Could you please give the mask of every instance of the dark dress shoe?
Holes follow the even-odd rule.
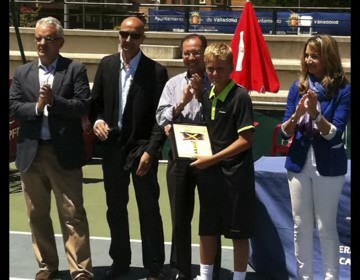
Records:
[[[170,279],[173,280],[189,280],[189,279],[185,277],[185,276],[180,273],[177,274]]]
[[[50,280],[54,279],[57,274],[58,274],[58,270],[53,271],[45,270],[40,270],[36,273],[35,278],[35,280]]]
[[[110,280],[122,276],[126,274],[130,271],[130,268],[127,266],[123,267],[125,266],[114,265],[114,263],[107,272],[106,270],[106,279]]]
[[[219,280],[220,278],[219,273],[220,275],[220,271],[215,271],[217,272],[213,271],[213,278],[211,279],[215,280]]]
[[[83,274],[78,275],[74,280],[92,280],[95,279],[91,276],[86,274],[81,273]]]
[[[148,277],[147,275],[147,280],[159,280],[164,279],[164,277],[162,273],[156,272],[149,272]]]

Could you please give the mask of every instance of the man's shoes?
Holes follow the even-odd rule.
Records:
[[[120,266],[113,263],[109,270],[107,271],[106,272],[106,279],[110,279],[108,280],[114,279],[118,277],[122,276],[128,273],[130,270],[129,266]]]
[[[85,276],[81,276],[75,279],[76,280],[91,280],[94,278],[89,278]]]
[[[154,273],[150,272],[147,277],[147,280],[160,280],[164,278],[162,273]]]
[[[53,271],[47,270],[40,270],[36,273],[35,277],[35,280],[50,280],[54,279],[57,274],[58,274],[58,270]]]
[[[94,280],[93,276],[91,276],[86,274],[80,273],[82,274],[78,275],[79,276],[74,279],[75,280]]]
[[[202,279],[200,275],[199,275],[195,278],[193,279],[195,280],[201,280]]]
[[[219,274],[220,276],[220,271],[219,270],[217,271],[214,270],[213,272],[213,276],[212,280],[219,280],[220,279]]]
[[[157,276],[149,276],[148,275],[147,280],[159,280],[163,279],[163,276],[161,275]]]
[[[183,275],[180,273],[178,273],[174,276],[173,276],[171,280],[187,280],[187,278]]]

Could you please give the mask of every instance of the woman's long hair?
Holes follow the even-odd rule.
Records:
[[[307,46],[320,54],[320,60],[323,65],[325,69],[325,75],[321,82],[322,86],[326,89],[328,98],[331,99],[337,94],[339,88],[348,82],[343,69],[337,42],[332,36],[326,35],[317,35],[309,38],[304,45],[303,50],[301,54],[301,71],[299,79],[298,87],[300,94],[305,94],[309,86],[308,77],[310,74],[308,70],[308,66],[305,60],[305,53]]]

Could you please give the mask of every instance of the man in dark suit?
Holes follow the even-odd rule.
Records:
[[[158,202],[160,191],[157,176],[159,156],[166,137],[163,131],[157,124],[155,118],[155,113],[162,90],[168,78],[167,71],[165,67],[145,56],[139,48],[144,39],[144,22],[136,17],[128,17],[121,23],[119,35],[120,47],[120,52],[103,58],[95,76],[92,92],[93,101],[91,110],[90,118],[94,124],[94,133],[100,140],[102,148],[102,164],[107,206],[107,220],[110,228],[111,242],[109,253],[114,262],[108,272],[109,279],[117,277],[128,272],[131,261],[131,254],[127,206],[129,197],[130,174],[132,177],[139,213],[143,260],[144,267],[149,270],[148,279],[153,280],[159,278],[164,261],[164,240],[162,220]]]
[[[10,116],[20,122],[20,127],[17,145],[16,165],[19,171],[31,228],[34,253],[40,269],[34,279],[39,280],[53,279],[58,271],[59,262],[50,214],[51,202],[51,190],[54,193],[59,215],[66,253],[72,279],[80,280],[93,279],[90,250],[88,222],[83,204],[82,183],[82,166],[85,162],[85,153],[81,117],[87,113],[90,105],[90,94],[89,83],[86,70],[84,65],[61,56],[59,52],[64,43],[63,29],[59,21],[51,16],[38,20],[35,29],[35,43],[39,59],[16,68],[10,90]]]

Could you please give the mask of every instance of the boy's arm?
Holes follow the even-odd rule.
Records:
[[[253,137],[253,129],[249,128],[247,130],[240,132],[238,139],[236,140],[226,148],[211,156],[201,156],[197,157],[196,161],[193,162],[189,165],[201,169],[203,169],[215,164],[223,160],[234,156],[252,147]]]

